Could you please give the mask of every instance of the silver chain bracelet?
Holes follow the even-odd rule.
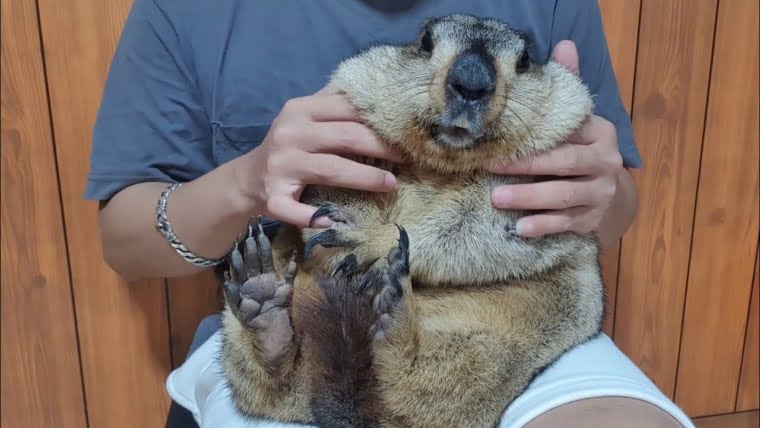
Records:
[[[156,228],[183,259],[196,266],[205,267],[215,266],[223,262],[225,258],[217,259],[210,259],[195,255],[178,239],[171,227],[166,215],[166,209],[168,198],[172,191],[181,186],[182,182],[169,185],[162,193],[156,208]]]

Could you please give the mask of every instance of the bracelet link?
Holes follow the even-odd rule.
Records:
[[[177,237],[170,224],[166,215],[166,211],[169,195],[176,189],[182,185],[182,183],[175,183],[168,186],[162,193],[156,207],[156,230],[163,235],[168,242],[183,259],[194,265],[202,267],[208,267],[215,266],[223,262],[225,258],[215,259],[205,258],[192,253]]]

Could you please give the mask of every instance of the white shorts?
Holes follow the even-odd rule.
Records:
[[[588,398],[613,396],[634,398],[653,404],[672,416],[685,427],[694,428],[693,424],[686,414],[660,391],[616,346],[608,336],[602,334],[590,341],[566,353],[557,362],[535,378],[531,385],[505,410],[500,427],[519,428],[549,410],[574,401]],[[220,334],[218,330],[213,336],[192,353],[184,363],[169,375],[166,384],[170,397],[191,412],[201,428],[237,428],[250,427],[265,428],[306,427],[301,425],[246,419],[236,412],[224,382],[220,375],[221,369],[216,358],[220,350]]]

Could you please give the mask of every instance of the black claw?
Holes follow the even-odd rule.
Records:
[[[306,242],[304,250],[304,258],[309,259],[314,248],[318,245],[326,248],[330,248],[348,245],[351,243],[340,239],[336,230],[332,229],[329,229],[315,235]]]
[[[318,207],[312,216],[309,223],[309,227],[314,227],[313,224],[315,220],[323,216],[327,216],[331,220],[335,222],[341,223],[345,223],[349,222],[352,217],[338,207],[334,204],[330,203],[324,203]]]
[[[405,229],[397,224],[396,225],[399,230],[399,245],[390,251],[387,258],[389,264],[391,276],[408,275],[409,273],[409,238]]]
[[[331,273],[331,276],[335,276],[339,273],[342,273],[347,276],[351,276],[355,273],[358,268],[358,260],[354,254],[349,254],[348,256],[344,257],[342,261],[335,267]]]
[[[293,251],[292,256],[288,265],[286,272],[284,276],[285,283],[292,285],[296,273],[297,267],[296,259],[297,251]]]
[[[248,235],[245,241],[245,258],[244,262],[246,266],[246,273],[248,278],[250,278],[261,274],[261,268],[259,258],[259,254],[256,241],[253,235],[252,225],[248,224]]]
[[[240,241],[238,240],[235,247],[231,253],[230,256],[229,274],[232,280],[233,281],[238,284],[242,284],[245,280],[245,264],[243,256],[240,252],[237,243]]]
[[[334,207],[331,205],[322,205],[315,211],[310,220],[309,225],[310,228],[313,227],[313,222],[320,217],[327,215],[329,218],[334,212]]]
[[[397,224],[395,224],[396,226],[399,230],[399,245],[404,252],[408,253],[409,245],[409,238],[407,233],[405,229],[401,226]]]
[[[380,283],[383,278],[383,273],[373,269],[365,273],[360,280],[356,291],[360,294],[371,288],[376,289],[378,284]]]
[[[237,308],[240,302],[241,298],[239,291],[239,286],[235,282],[231,280],[229,273],[225,271],[224,274],[224,282],[223,284],[226,297],[228,301],[231,306]]]
[[[269,273],[274,272],[274,263],[271,245],[271,242],[263,230],[262,222],[262,218],[260,215],[257,219],[257,239],[259,247],[261,268],[261,273]]]

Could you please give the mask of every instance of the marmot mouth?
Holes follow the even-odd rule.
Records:
[[[483,137],[482,133],[477,135],[476,135],[469,129],[455,126],[433,125],[430,130],[431,137],[437,144],[445,146],[449,148],[462,149],[469,149],[474,147],[482,141]]]

